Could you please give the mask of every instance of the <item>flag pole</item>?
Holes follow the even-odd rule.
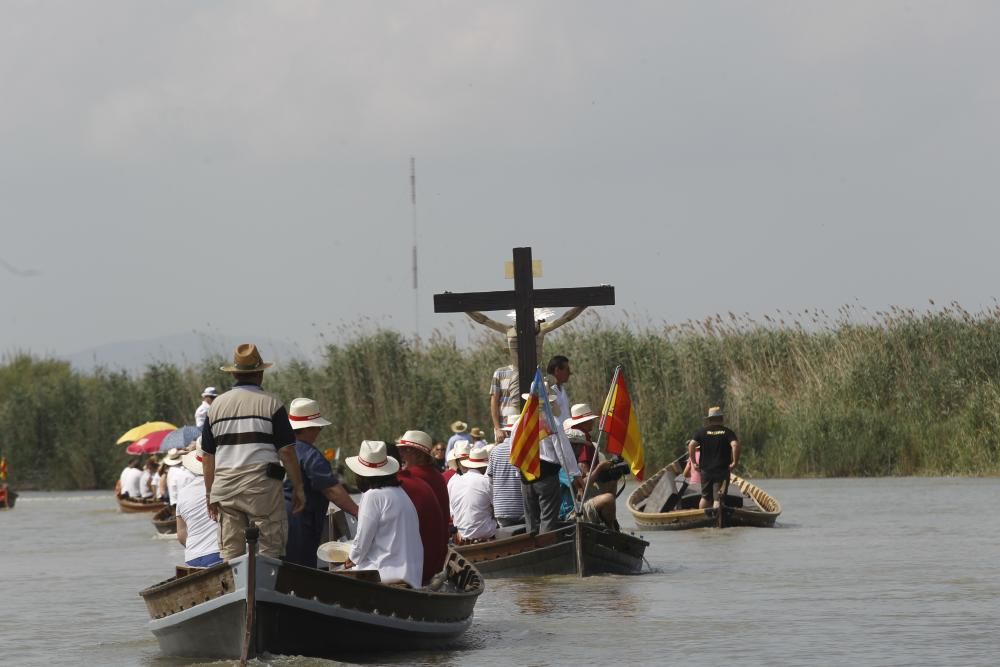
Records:
[[[594,459],[588,472],[584,488],[582,502],[586,501],[587,494],[589,491],[592,472],[598,459],[599,449],[602,437],[604,434],[604,427],[611,397],[616,386],[618,377],[622,370],[622,364],[616,366],[604,404],[598,428],[598,435],[597,439],[594,443],[595,451]]]

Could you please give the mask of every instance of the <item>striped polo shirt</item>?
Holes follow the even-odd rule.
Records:
[[[240,383],[221,395],[212,403],[202,434],[202,449],[207,453],[215,455],[215,470],[225,470],[257,464],[278,463],[277,451],[286,446],[295,444],[296,439],[285,408],[279,400],[264,391],[257,385]]]
[[[490,478],[492,485],[492,493],[494,516],[498,518],[511,519],[516,519],[524,516],[524,508],[520,475],[518,469],[510,463],[511,440],[509,436],[505,441],[499,444],[491,451],[485,475]]]
[[[496,369],[492,377],[489,394],[498,396],[500,413],[503,416],[520,414],[521,406],[521,395],[519,389],[519,378],[517,369],[512,365]]]

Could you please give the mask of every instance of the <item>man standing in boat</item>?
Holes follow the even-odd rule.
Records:
[[[696,461],[695,451],[700,447],[699,457],[695,466],[701,477],[701,497],[699,508],[719,507],[728,489],[730,473],[738,463],[740,454],[740,445],[736,433],[723,425],[724,417],[721,407],[714,406],[709,409],[706,419],[706,426],[696,432],[688,444],[689,461]],[[714,488],[718,484],[718,497],[714,497]]]
[[[286,553],[286,561],[314,568],[317,563],[317,550],[320,544],[330,502],[357,518],[358,508],[334,473],[330,464],[315,446],[322,429],[332,423],[323,417],[318,402],[309,398],[296,398],[289,405],[289,419],[296,436],[295,450],[301,471],[306,499],[304,511],[297,514],[293,513],[293,484],[287,478],[284,483],[284,493],[289,526]]]
[[[296,439],[285,408],[279,400],[262,390],[263,373],[273,364],[263,361],[255,345],[247,342],[236,347],[233,364],[220,369],[232,374],[236,382],[234,387],[213,402],[202,433],[203,465],[209,515],[220,522],[220,555],[226,561],[246,553],[244,530],[251,520],[260,528],[259,545],[261,555],[277,558],[284,556],[288,529],[282,485],[286,472],[292,484],[292,512],[297,513],[303,511],[305,499],[300,467],[294,446]]]

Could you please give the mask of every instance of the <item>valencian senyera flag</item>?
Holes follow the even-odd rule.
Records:
[[[540,441],[549,431],[543,427],[544,420],[541,409],[541,394],[545,392],[540,371],[537,368],[528,398],[526,399],[512,437],[510,463],[519,469],[529,482],[539,478],[541,469],[540,462]]]
[[[621,456],[629,465],[633,475],[639,480],[644,479],[644,452],[637,417],[623,371],[618,371],[602,412],[604,426],[603,430],[607,437],[607,450],[609,454]]]

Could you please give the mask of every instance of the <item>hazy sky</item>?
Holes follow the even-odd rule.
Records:
[[[1000,2],[578,2],[352,2],[52,1],[3,0],[0,17],[0,353],[18,348],[62,354],[105,343],[197,330],[245,337],[270,336],[309,345],[341,324],[364,320],[413,331],[409,157],[417,157],[422,332],[459,323],[462,316],[432,314],[433,292],[507,288],[502,266],[514,245],[531,245],[545,267],[539,288],[614,283],[619,304],[602,312],[671,322],[729,310],[753,314],[860,303],[872,308],[958,300],[973,311],[993,303],[1000,226],[1000,76]]]

